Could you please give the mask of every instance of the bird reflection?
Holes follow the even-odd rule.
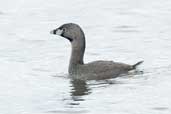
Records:
[[[86,81],[80,80],[71,80],[71,85],[72,83],[71,87],[72,87],[70,94],[71,93],[72,100],[75,101],[84,101],[84,100],[83,96],[87,95],[91,93],[90,90],[90,89],[87,84]]]

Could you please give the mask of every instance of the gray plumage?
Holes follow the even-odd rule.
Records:
[[[52,34],[56,34],[61,36],[67,39],[71,42],[72,49],[69,67],[68,71],[71,77],[75,79],[88,80],[93,79],[98,80],[102,79],[113,78],[117,77],[121,74],[122,74],[128,73],[128,71],[136,69],[137,66],[143,62],[144,61],[141,61],[133,65],[129,65],[127,64],[110,61],[105,61],[99,60],[101,61],[96,61],[85,64],[84,63],[83,59],[85,50],[86,43],[85,40],[85,36],[83,31],[79,25],[72,23],[67,23],[52,31],[51,32]]]

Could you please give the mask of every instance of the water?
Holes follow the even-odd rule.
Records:
[[[115,113],[120,114],[170,114],[171,110],[171,76],[171,37],[171,20],[171,0],[112,0],[108,1],[104,0],[96,0],[92,1],[84,0],[76,0],[72,1],[66,0],[12,0],[0,1],[0,2],[0,92],[0,113],[3,114],[87,114],[111,114]],[[86,62],[101,59],[119,61],[132,64],[140,60],[146,61],[138,68],[144,72],[143,74],[131,74],[126,77],[100,81],[90,81],[86,82],[76,81],[67,78],[67,70],[70,53],[70,45],[68,41],[58,36],[49,35],[49,31],[67,22],[78,23],[83,29],[86,35],[87,45],[85,59]]]

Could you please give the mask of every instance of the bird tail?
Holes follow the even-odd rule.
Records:
[[[144,62],[145,61],[140,61],[136,63],[137,64],[132,65],[132,69],[136,69],[136,67]]]

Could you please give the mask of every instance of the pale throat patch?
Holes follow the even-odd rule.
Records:
[[[56,34],[57,35],[62,35],[63,31],[64,30],[57,29]]]

